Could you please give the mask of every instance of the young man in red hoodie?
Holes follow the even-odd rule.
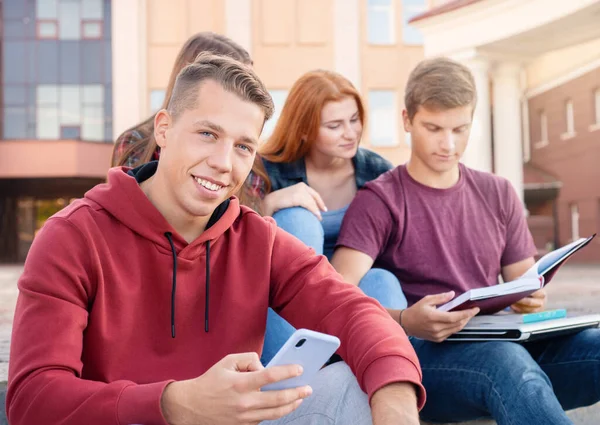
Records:
[[[425,399],[418,360],[404,332],[378,304],[361,294],[359,289],[345,283],[324,258],[313,251],[231,197],[243,184],[251,168],[264,122],[271,116],[273,105],[267,90],[251,70],[229,58],[205,55],[179,73],[169,108],[156,114],[154,135],[161,150],[160,159],[133,170],[111,168],[107,184],[100,185],[49,220],[34,241],[21,278],[11,346],[7,411],[11,425],[42,424],[145,424],[254,424],[265,421],[321,424],[418,424],[418,411]],[[339,352],[346,362],[325,367],[311,387],[261,392],[262,386],[301,374],[297,366],[262,368],[258,354],[263,343],[267,310],[270,305],[297,328],[308,328],[338,336],[343,341]]]

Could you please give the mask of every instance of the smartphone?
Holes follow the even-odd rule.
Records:
[[[309,385],[316,374],[340,346],[340,341],[337,337],[305,329],[297,329],[267,365],[266,368],[285,365],[300,365],[303,369],[302,375],[267,385],[262,388],[263,391],[288,389]]]

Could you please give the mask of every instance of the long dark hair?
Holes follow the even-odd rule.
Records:
[[[210,32],[201,32],[188,39],[179,52],[172,69],[161,109],[166,108],[171,98],[174,85],[178,74],[185,66],[193,62],[200,53],[207,52],[229,56],[243,63],[251,65],[252,61],[247,51],[232,40],[222,35]],[[127,130],[118,138],[113,151],[111,166],[119,166],[123,165],[136,166],[150,161],[158,147],[153,135],[154,129],[154,114],[147,119]],[[138,135],[137,140],[132,141],[123,151],[120,141],[135,131]]]

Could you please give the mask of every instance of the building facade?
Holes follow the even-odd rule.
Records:
[[[350,79],[362,94],[368,111],[368,123],[362,143],[397,164],[405,162],[410,154],[409,141],[402,128],[403,90],[409,72],[423,58],[422,35],[408,21],[428,8],[427,0],[46,0],[2,0],[0,10],[3,25],[0,34],[2,53],[2,103],[0,149],[0,262],[22,261],[36,232],[47,217],[104,179],[109,165],[113,141],[121,132],[146,118],[161,105],[174,58],[187,38],[200,31],[214,31],[231,37],[250,52],[257,72],[270,90],[276,105],[276,115],[266,125],[263,137],[270,135],[289,90],[298,77],[309,70],[324,68],[338,71]]]
[[[107,0],[3,0],[1,4],[1,65],[0,164],[0,261],[21,261],[26,254],[36,231],[46,218],[66,205],[71,198],[82,196],[86,190],[103,180],[108,166],[113,137],[112,116],[112,41],[111,2]]]
[[[432,2],[429,10],[411,20],[412,25],[420,29],[424,39],[424,53],[426,57],[445,55],[463,62],[473,71],[480,99],[475,111],[473,133],[463,161],[474,168],[495,173],[508,178],[524,201],[529,212],[529,224],[540,252],[600,231],[600,130],[598,126],[600,110],[600,24],[600,0],[439,0]],[[600,262],[600,238],[596,238],[590,245],[571,261]]]

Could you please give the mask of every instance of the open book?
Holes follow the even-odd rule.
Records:
[[[569,257],[589,243],[597,235],[595,234],[587,238],[581,238],[545,255],[532,266],[529,270],[516,280],[488,287],[472,289],[456,297],[449,302],[437,308],[441,311],[463,310],[473,307],[480,307],[480,314],[493,314],[515,303],[525,297],[540,289],[552,279],[558,269]]]

